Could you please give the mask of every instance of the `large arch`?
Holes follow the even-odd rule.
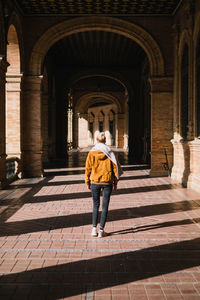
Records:
[[[76,82],[80,81],[80,80],[92,77],[103,77],[114,80],[124,87],[125,90],[127,90],[128,94],[132,94],[133,93],[133,89],[129,81],[125,78],[120,73],[111,71],[112,70],[108,70],[104,69],[106,70],[89,70],[87,73],[87,74],[84,72],[79,72],[75,74],[77,75],[72,76],[68,82],[66,83],[68,87],[69,87],[73,86]]]
[[[76,33],[88,31],[103,31],[112,32],[119,35],[122,35],[136,42],[145,52],[148,58],[150,69],[151,95],[152,106],[151,111],[152,118],[151,127],[152,136],[151,143],[151,176],[168,174],[163,167],[162,161],[163,157],[163,147],[169,149],[170,162],[172,154],[170,141],[172,137],[172,129],[168,131],[164,129],[166,123],[172,120],[172,89],[173,78],[166,76],[163,55],[158,44],[152,36],[145,30],[139,26],[126,21],[108,17],[99,16],[97,17],[92,16],[90,17],[84,17],[76,18],[62,22],[50,28],[38,39],[33,47],[28,61],[26,73],[27,75],[24,81],[24,95],[23,100],[26,107],[26,116],[30,116],[28,125],[23,132],[23,142],[25,146],[22,152],[23,172],[23,176],[40,176],[43,172],[42,168],[41,131],[41,122],[40,118],[41,102],[41,87],[43,67],[43,63],[48,50],[58,41],[66,37]],[[163,117],[158,119],[158,113],[156,107],[160,106],[159,115]],[[157,127],[162,128],[158,133]],[[119,117],[121,123],[125,121]],[[29,103],[28,107],[25,103]]]
[[[87,31],[101,30],[116,33],[127,37],[133,40],[137,43],[143,48],[147,55],[150,63],[150,71],[152,76],[160,76],[164,75],[165,70],[164,65],[164,61],[163,56],[159,47],[157,43],[149,33],[142,28],[135,24],[125,21],[108,17],[96,17],[90,16],[92,17],[83,17],[65,21],[54,26],[47,30],[38,40],[34,46],[31,55],[30,59],[28,72],[32,75],[40,75],[42,72],[42,64],[44,60],[46,54],[50,47],[54,44],[59,40],[65,37],[75,33]]]
[[[16,12],[13,12],[9,20],[8,27],[9,28],[13,26],[14,26],[15,31],[16,33],[18,46],[19,48],[19,56],[20,62],[19,60],[20,68],[18,73],[22,73],[24,70],[24,60],[25,56],[24,49],[23,35],[22,28],[22,21],[19,16]]]

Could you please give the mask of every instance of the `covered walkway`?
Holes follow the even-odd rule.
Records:
[[[118,191],[113,192],[106,229],[110,236],[100,239],[91,237],[91,214],[92,206],[91,195],[84,183],[84,168],[77,167],[47,170],[47,177],[41,178],[19,180],[13,183],[8,190],[0,190],[0,211],[1,215],[0,234],[0,298],[4,300],[11,299],[38,299],[90,299],[139,300],[200,299],[200,194],[171,183],[168,177],[152,178],[148,176],[149,171],[142,166],[124,166],[125,171],[119,183]]]

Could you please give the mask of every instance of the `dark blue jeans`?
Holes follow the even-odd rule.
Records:
[[[97,226],[99,209],[100,203],[100,193],[102,189],[102,194],[103,198],[102,203],[102,211],[100,221],[100,229],[104,229],[105,224],[107,217],[109,203],[112,190],[112,185],[105,185],[91,184],[91,189],[93,201],[93,218],[92,216],[93,226],[95,227]]]

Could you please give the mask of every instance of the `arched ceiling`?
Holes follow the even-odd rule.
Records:
[[[95,92],[99,93],[104,92],[118,92],[125,93],[125,89],[120,83],[113,79],[111,79],[101,76],[92,76],[94,77],[89,77],[78,81],[71,87],[73,91],[86,92]]]
[[[40,0],[42,1],[34,0],[15,0],[24,15],[78,15],[89,15],[94,14],[99,15],[103,14],[116,16],[123,15],[127,16],[128,15],[173,15],[182,1],[183,0]]]
[[[106,68],[111,67],[137,67],[143,62],[146,57],[144,50],[136,43],[132,40],[127,38],[124,36],[110,32],[104,31],[87,31],[71,35],[57,42],[49,51],[49,52],[57,68],[58,66],[79,67],[102,67]]]

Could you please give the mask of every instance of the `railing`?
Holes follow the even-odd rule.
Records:
[[[10,157],[6,159],[6,179],[10,182],[17,179],[18,177],[19,172],[20,174],[20,159],[17,157]]]

